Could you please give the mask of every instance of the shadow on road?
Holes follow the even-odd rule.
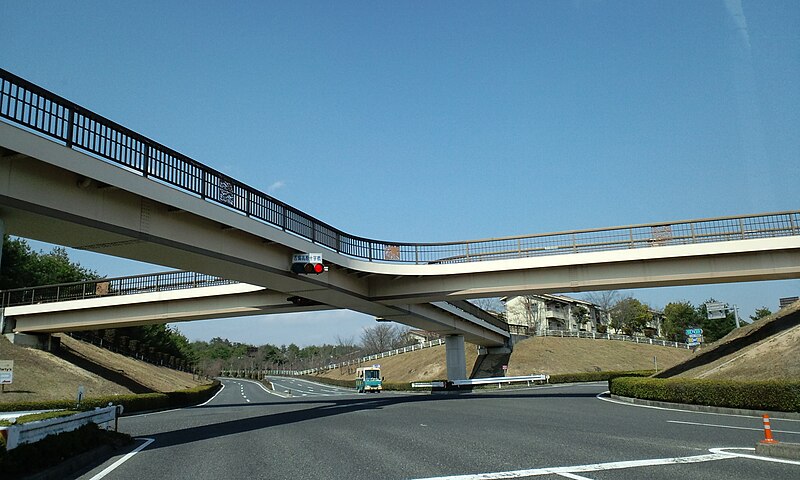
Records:
[[[595,397],[597,393],[545,392],[525,391],[527,392],[500,392],[471,394],[400,395],[396,396],[345,398],[333,399],[329,397],[321,397],[317,400],[306,398],[295,400],[281,400],[244,404],[240,403],[211,405],[191,407],[191,410],[208,410],[234,407],[246,410],[268,407],[297,407],[293,410],[278,412],[260,416],[254,416],[212,424],[193,427],[147,436],[156,440],[148,449],[162,448],[274,427],[356,412],[378,410],[395,405],[434,402],[463,401],[478,402],[485,399],[519,398],[542,399],[565,398],[586,398]]]

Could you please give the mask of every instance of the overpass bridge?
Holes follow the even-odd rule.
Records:
[[[50,333],[146,325],[150,324],[271,314],[331,310],[335,307],[284,294],[261,287],[194,272],[172,271],[168,272],[22,288],[0,291],[0,310],[3,315],[1,332],[28,333]],[[434,302],[431,309],[445,324],[426,323],[428,331],[447,334],[460,322],[470,323],[456,328],[460,331],[469,332],[469,324],[481,325],[498,332],[508,332],[508,325],[491,314],[466,301]]]
[[[235,280],[335,308],[344,308],[411,325],[423,323],[445,324],[441,311],[430,303],[492,296],[800,278],[800,211],[769,213],[444,243],[410,243],[375,240],[346,233],[218,171],[6,71],[0,70],[0,217],[6,233],[67,246]],[[489,347],[503,347],[509,335],[476,323],[463,322],[451,327],[452,349],[468,335],[473,342]],[[295,274],[290,271],[291,254],[321,251],[329,271],[317,276]]]

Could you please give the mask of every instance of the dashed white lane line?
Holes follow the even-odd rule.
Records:
[[[761,431],[764,429],[762,428],[744,427],[702,423],[694,422],[682,421],[668,420],[667,423],[671,423],[678,424],[698,426],[722,428],[744,430],[757,431]],[[800,435],[800,432],[796,431],[774,430],[773,428],[772,433],[779,433]]]
[[[578,473],[603,471],[643,467],[647,467],[677,464],[700,463],[719,460],[737,458],[738,455],[720,451],[721,452],[687,457],[676,457],[614,462],[561,467],[553,467],[490,473],[460,475],[452,476],[433,477],[417,480],[492,480],[518,478],[534,476],[553,475],[565,476]],[[568,478],[585,478],[576,475]]]
[[[109,466],[91,478],[90,480],[99,480],[103,478],[117,468],[126,461],[154,442],[154,439],[148,438],[137,438],[137,440],[145,440],[145,443],[144,443]]]

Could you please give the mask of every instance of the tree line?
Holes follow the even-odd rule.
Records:
[[[0,290],[4,290],[54,284],[96,280],[103,277],[97,272],[83,267],[78,263],[71,261],[65,248],[55,246],[50,252],[34,251],[25,239],[3,236],[2,258],[0,260]],[[194,352],[189,345],[188,339],[175,328],[171,328],[164,324],[155,324],[142,326],[97,330],[75,333],[79,337],[83,337],[122,353],[134,355],[152,362],[177,368],[188,369],[196,360]]]

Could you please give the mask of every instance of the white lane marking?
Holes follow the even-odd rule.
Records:
[[[223,383],[220,383],[221,387],[217,392],[217,393],[210,398],[210,399],[203,403],[196,406],[204,406],[211,402],[212,401],[224,390],[225,386]]]
[[[668,420],[667,423],[701,426],[744,430],[757,431],[763,431],[763,428],[746,427],[732,426],[713,424],[709,424],[693,422]],[[793,434],[800,435],[800,432],[793,431],[775,430],[773,428],[772,432],[777,433]]]
[[[277,396],[281,398],[288,398],[291,396],[281,394],[276,391],[271,391],[266,388],[262,383],[254,381],[248,380],[244,380],[244,381],[256,384],[258,386],[265,392],[268,394]]]
[[[559,473],[557,475],[575,480],[593,480],[589,478],[569,473]]]
[[[634,407],[645,408],[668,411],[673,411],[686,413],[734,417],[745,418],[762,418],[759,416],[721,413],[713,412],[706,412],[687,410],[675,408],[664,407],[645,405],[641,405],[625,402],[601,396],[611,393],[607,390],[596,395],[596,399],[619,405]],[[800,422],[800,419],[792,419],[775,416],[771,416],[770,419],[778,419],[782,421],[796,422]],[[772,412],[779,415],[781,412]]]
[[[780,463],[796,465],[800,465],[800,461],[798,461],[769,457],[745,454],[731,452],[728,450],[735,450],[756,451],[752,448],[723,447],[725,448],[715,448],[709,449],[710,452],[732,455],[736,457],[746,458],[777,463]]]
[[[190,408],[201,407],[206,405],[215,399],[222,391],[225,387],[225,385],[221,383],[221,388],[209,399],[201,404],[196,405],[187,407],[158,411],[139,414],[131,415],[126,415],[125,418],[132,418],[143,417],[173,412],[182,410],[185,408]]]
[[[145,443],[144,443],[109,466],[91,478],[90,480],[99,480],[103,478],[108,474],[117,468],[126,461],[128,460],[152,443],[154,442],[154,439],[148,438],[137,438],[137,440],[145,440]]]
[[[487,480],[519,478],[531,476],[556,475],[587,472],[591,472],[675,464],[699,463],[734,458],[738,455],[725,452],[716,453],[685,457],[676,457],[614,462],[561,467],[554,467],[491,473],[473,474],[437,477],[432,477],[418,480]]]

